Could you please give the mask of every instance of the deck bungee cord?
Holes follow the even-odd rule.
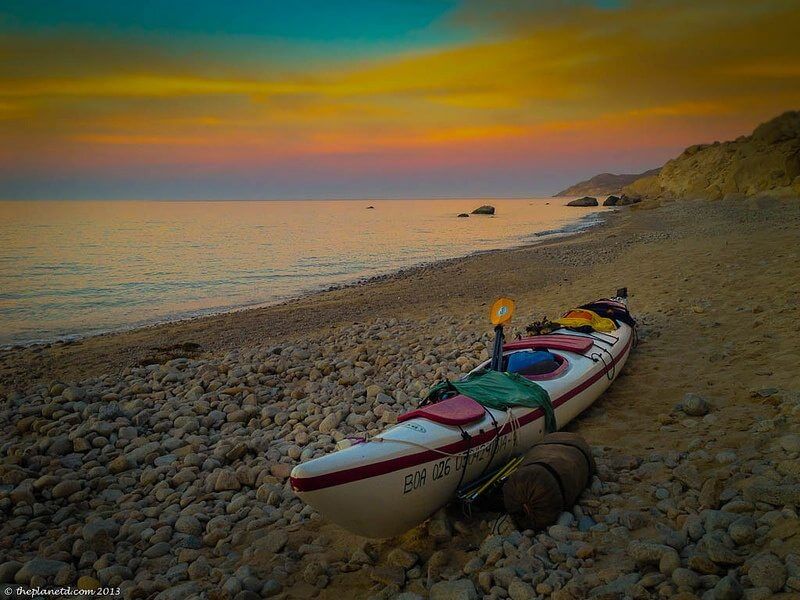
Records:
[[[415,447],[447,457],[454,457],[456,458],[469,453],[471,449],[477,451],[497,442],[500,437],[507,434],[502,433],[508,425],[510,434],[512,435],[511,442],[513,448],[516,448],[517,442],[517,433],[520,427],[519,420],[513,413],[513,411],[510,407],[506,412],[506,418],[502,425],[499,429],[495,428],[495,435],[489,440],[473,448],[469,448],[465,451],[451,452],[409,440],[399,439],[386,439],[380,434],[376,436],[364,438],[365,442],[397,443]],[[462,433],[468,435],[471,440],[472,437],[459,426]]]
[[[603,363],[606,377],[612,382],[616,376],[616,364],[612,353],[604,348],[597,346],[597,348],[606,353],[611,358],[610,363],[607,363],[602,353],[594,352],[589,355],[589,358],[595,362],[599,361]]]

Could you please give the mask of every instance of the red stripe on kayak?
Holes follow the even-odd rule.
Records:
[[[293,491],[306,492],[331,487],[382,475],[428,462],[440,457],[441,453],[431,449],[421,452],[348,469],[305,478],[289,477]],[[623,348],[622,352],[597,373],[562,395],[552,403],[555,410],[569,400],[590,387],[609,372],[629,350],[632,340],[632,335]],[[463,440],[439,447],[438,451],[455,454],[490,441],[495,437],[495,432],[491,430],[475,436],[468,440]],[[544,416],[542,409],[537,409],[517,419],[520,427]],[[512,425],[508,423],[501,428],[499,435],[505,435],[511,431]],[[391,439],[385,441],[391,444]]]

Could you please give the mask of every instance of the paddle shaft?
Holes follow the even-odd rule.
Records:
[[[502,325],[496,325],[494,329],[495,333],[494,347],[493,349],[491,365],[491,369],[497,371],[501,371],[502,369],[503,346],[504,342],[504,334]]]

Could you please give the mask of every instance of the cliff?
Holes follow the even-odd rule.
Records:
[[[622,191],[629,195],[637,195],[649,198],[700,198],[715,199],[745,197],[760,195],[783,196],[800,196],[800,111],[789,111],[757,127],[752,134],[728,142],[696,145],[688,148],[678,157],[667,162],[656,176],[642,178],[628,185]]]
[[[604,173],[576,184],[560,192],[555,196],[585,196],[624,195],[631,199],[650,198],[674,199],[693,198],[720,199],[766,195],[781,197],[800,196],[800,111],[788,111],[760,125],[748,136],[742,136],[733,141],[694,145],[687,148],[677,157],[667,162],[663,167],[638,174],[615,175]]]

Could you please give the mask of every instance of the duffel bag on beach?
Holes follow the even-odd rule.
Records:
[[[503,499],[506,510],[512,517],[520,529],[540,529],[555,522],[562,511],[571,509],[584,489],[591,481],[592,475],[597,469],[588,444],[580,435],[564,432],[556,432],[546,436],[529,450],[520,466],[503,485]]]

